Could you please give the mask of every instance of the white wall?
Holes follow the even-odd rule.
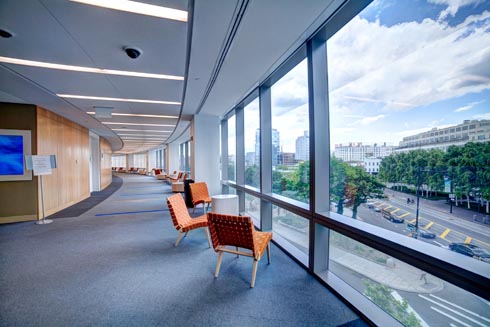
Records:
[[[204,114],[195,115],[191,124],[191,173],[195,181],[199,182],[203,181],[207,184],[210,195],[221,194],[220,175],[220,121],[218,116]]]
[[[100,191],[100,168],[101,170],[100,159],[99,136],[94,133],[89,132],[90,152],[90,167],[89,172],[90,188],[90,192]]]
[[[169,168],[168,169],[169,174],[172,174],[174,170],[178,172],[179,170],[179,144],[176,140],[175,142],[168,144],[168,149],[167,147],[168,154],[167,163]]]

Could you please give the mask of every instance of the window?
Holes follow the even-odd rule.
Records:
[[[236,118],[234,115],[228,119],[228,179],[232,181],[236,181]]]
[[[331,231],[329,241],[329,270],[340,277],[354,288],[404,325],[412,327],[433,326],[455,326],[454,321],[463,326],[477,324],[481,326],[488,324],[488,305],[486,301],[460,288],[417,268],[336,232]]]
[[[141,153],[143,154],[135,154],[133,157],[133,163],[135,168],[142,168],[146,169],[147,167],[147,154],[145,153]]]
[[[447,5],[433,5],[431,1],[417,5],[417,10],[407,7],[404,2],[379,1],[371,4],[327,41],[330,126],[330,139],[333,152],[330,164],[330,197],[335,206],[331,211],[424,241],[435,246],[447,246],[452,242],[470,242],[490,250],[490,246],[484,245],[490,237],[489,231],[476,235],[458,226],[451,227],[446,223],[454,216],[450,213],[453,205],[475,210],[461,215],[472,215],[486,210],[478,199],[478,189],[490,186],[489,168],[484,163],[488,158],[490,143],[465,143],[469,138],[467,133],[469,122],[475,118],[483,119],[488,116],[487,100],[490,96],[490,86],[479,83],[470,85],[450,82],[456,80],[466,80],[466,70],[477,71],[488,66],[479,60],[461,61],[461,56],[469,56],[481,50],[480,44],[490,44],[488,6],[467,6],[462,4],[453,8],[456,12],[449,14]],[[362,153],[355,157],[344,156],[337,148],[372,147],[385,149],[377,156],[381,161],[379,172],[376,176],[366,174],[359,166],[368,156]],[[436,135],[444,128],[451,128],[460,134],[449,145]],[[409,140],[418,135],[429,136],[422,148],[413,145]],[[449,199],[450,190],[443,180],[452,175],[453,194],[454,202]],[[476,161],[470,165],[465,158],[474,152]],[[374,208],[368,208],[366,202],[374,202]],[[437,216],[432,210],[441,210]]]
[[[111,159],[112,161],[112,167],[126,167],[126,155],[113,155]]]
[[[310,192],[309,185],[310,181],[309,166],[309,124],[307,59],[306,58],[271,87],[271,96],[272,106],[271,111],[272,133],[272,175],[273,193],[304,202],[309,203]]]
[[[308,263],[309,245],[309,221],[304,218],[282,208],[278,206],[272,205],[272,227],[274,240],[284,247],[299,260],[306,264]]]
[[[246,193],[245,196],[245,213],[251,217],[252,217],[256,226],[260,226],[261,209],[260,204],[260,199],[251,195]]]
[[[260,188],[260,122],[259,99],[257,98],[247,105],[244,109],[244,131],[245,153],[245,184],[256,188]]]

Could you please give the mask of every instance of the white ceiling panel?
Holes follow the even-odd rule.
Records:
[[[0,38],[0,56],[68,65],[157,74],[175,75],[184,77],[187,45],[187,23],[97,7],[64,0],[32,0],[28,1],[2,0],[0,4],[0,28],[12,33],[13,37],[8,39]],[[6,81],[13,77],[16,81],[0,88],[0,101],[36,104],[72,120],[109,139],[113,149],[120,149],[122,142],[115,132],[85,112],[94,110],[94,106],[113,107],[115,112],[179,116],[181,105],[149,104],[128,102],[59,98],[56,94],[64,94],[181,102],[183,93],[184,81],[97,74],[58,70],[2,63],[1,78]],[[187,0],[142,0],[148,3],[187,11]],[[140,58],[130,59],[123,49],[126,45],[141,50]],[[124,117],[121,122],[145,123],[151,120],[144,117]],[[115,128],[122,126],[110,125]]]

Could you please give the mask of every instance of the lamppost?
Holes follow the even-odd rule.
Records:
[[[421,173],[422,171],[420,166],[418,167],[417,180],[417,185],[416,194],[417,198],[416,207],[416,214],[415,233],[414,238],[417,238],[418,236],[419,230],[418,226],[419,218],[419,207],[420,193],[419,195],[420,190],[420,186],[421,182],[420,181],[421,177]]]

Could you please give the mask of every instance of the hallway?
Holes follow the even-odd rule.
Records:
[[[193,231],[175,248],[173,244],[177,236],[168,213],[165,198],[171,193],[170,186],[149,176],[122,174],[123,186],[107,199],[78,217],[55,218],[51,225],[36,225],[32,222],[0,225],[0,292],[2,296],[0,303],[0,326],[253,326],[366,326],[364,322],[335,296],[273,244],[271,265],[260,261],[255,289],[249,287],[252,263],[248,258],[237,258],[231,255],[224,257],[219,279],[212,278],[217,257],[213,250],[208,248],[205,236],[201,230]]]

